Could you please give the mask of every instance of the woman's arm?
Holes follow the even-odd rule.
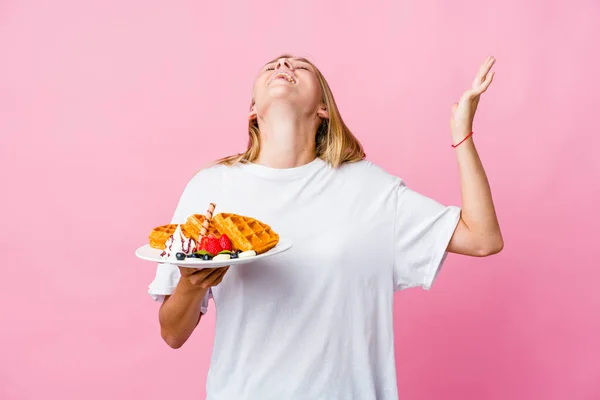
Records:
[[[489,184],[482,164],[472,139],[471,137],[457,148],[461,185],[462,209],[460,221],[449,243],[448,252],[474,256],[488,256],[500,252],[503,247],[503,240],[495,210]]]
[[[187,268],[180,268],[182,275],[173,294],[166,297],[159,311],[159,319],[161,330],[161,335],[164,341],[171,347],[175,349],[180,348],[189,338],[201,319],[201,305],[204,298],[210,287],[218,285],[222,280],[228,268],[202,269],[198,270]]]
[[[488,57],[481,67],[473,83],[473,87],[465,92],[458,103],[453,106],[452,110],[451,127],[453,143],[459,144],[456,148],[460,177],[462,205],[461,218],[448,246],[449,252],[473,256],[486,256],[498,253],[502,250],[504,244],[492,197],[490,186],[483,166],[474,144],[472,135],[464,139],[471,133],[474,117],[481,94],[486,91],[493,79],[494,73],[489,73],[496,60],[493,57]]]

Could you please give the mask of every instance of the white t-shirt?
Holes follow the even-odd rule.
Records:
[[[229,212],[254,217],[269,225],[284,238],[292,240],[292,249],[273,257],[230,268],[221,284],[213,288],[204,300],[203,309],[205,314],[209,296],[213,298],[217,313],[215,339],[206,387],[208,400],[394,400],[398,398],[394,353],[393,312],[393,291],[413,287],[430,288],[446,256],[446,248],[459,220],[460,208],[445,206],[406,187],[402,180],[387,173],[369,161],[345,164],[336,169],[318,158],[308,164],[293,169],[274,169],[255,164],[242,164],[231,167],[215,166],[199,172],[187,185],[174,214],[173,223],[182,223],[193,213],[204,213],[210,202],[217,203],[216,212]],[[150,296],[159,301],[173,292],[180,276],[177,266],[160,264],[149,288]]]

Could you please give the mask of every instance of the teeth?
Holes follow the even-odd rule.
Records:
[[[274,78],[276,79],[280,77],[281,76],[285,78],[291,83],[295,83],[295,81],[289,74],[285,73],[281,72],[283,73],[278,73]]]

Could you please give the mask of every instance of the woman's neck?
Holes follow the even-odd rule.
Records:
[[[270,109],[268,114],[257,119],[260,131],[260,152],[255,163],[278,169],[298,167],[307,164],[316,158],[315,137],[315,126],[317,119],[315,115],[310,117],[300,115],[291,107],[280,107],[276,109]]]

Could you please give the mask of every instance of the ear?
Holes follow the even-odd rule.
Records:
[[[254,103],[253,102],[249,113],[249,121],[256,120],[257,118],[257,114],[256,107]]]
[[[317,111],[317,114],[320,118],[325,119],[329,119],[329,115],[327,109],[325,105],[321,105]]]

